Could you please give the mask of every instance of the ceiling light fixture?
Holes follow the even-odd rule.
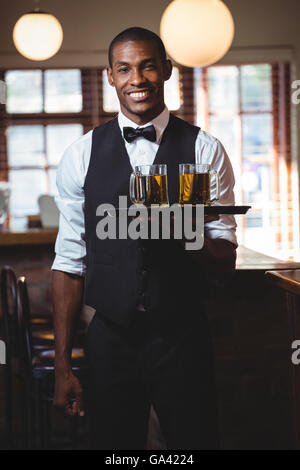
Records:
[[[30,60],[39,61],[48,59],[54,56],[60,48],[63,40],[63,31],[60,23],[54,15],[40,10],[38,5],[38,1],[36,1],[36,7],[33,11],[23,15],[19,19],[16,23],[13,30],[13,39],[15,46],[19,53]]]
[[[191,67],[202,66],[207,66],[216,62],[223,57],[230,47],[234,36],[234,22],[231,14],[227,6],[220,0],[174,0],[167,7],[162,16],[160,27],[160,34],[168,52],[173,59],[180,64]]]

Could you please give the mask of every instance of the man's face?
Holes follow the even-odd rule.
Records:
[[[140,125],[144,124],[150,121],[162,112],[164,108],[164,82],[170,78],[172,67],[170,60],[163,62],[159,54],[157,46],[154,42],[148,41],[130,41],[122,43],[116,43],[113,48],[112,57],[112,68],[107,68],[109,84],[115,87],[120,102],[121,110],[125,116]]]

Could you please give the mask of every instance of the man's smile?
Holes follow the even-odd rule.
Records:
[[[150,95],[152,90],[145,90],[141,91],[132,91],[127,93],[130,97],[132,99],[136,102],[138,102],[146,100]]]

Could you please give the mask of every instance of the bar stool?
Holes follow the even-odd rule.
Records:
[[[16,288],[17,284],[16,276],[12,267],[10,266],[4,266],[1,271],[1,299],[3,320],[6,345],[10,342],[12,343],[13,352],[16,357],[16,341],[15,341],[17,322]],[[39,315],[30,313],[30,324],[31,326],[33,346],[34,350],[41,350],[53,347],[54,341],[53,320],[52,315],[46,314]],[[83,323],[79,323],[75,333],[74,344],[81,344],[85,331],[85,326]],[[10,348],[8,345],[8,351]]]
[[[12,267],[6,265],[1,270],[0,286],[1,302],[1,313],[2,335],[6,345],[6,363],[4,367],[4,374],[5,424],[5,428],[6,444],[7,448],[14,448],[16,445],[16,433],[14,433],[14,411],[18,404],[17,396],[20,388],[20,357],[17,300],[17,281],[15,273]],[[34,328],[38,325],[42,325],[50,328],[52,321],[50,316],[42,316],[36,315],[30,317],[30,322],[33,322]],[[20,412],[26,413],[26,411],[23,405]]]
[[[5,265],[1,270],[1,304],[2,308],[3,320],[6,326],[7,333],[9,329],[11,334],[13,334],[14,330],[13,326],[16,326],[17,318],[16,314],[17,310],[16,301],[16,284],[17,286],[16,276],[12,267]],[[47,314],[39,315],[35,314],[31,314],[30,320],[32,327],[32,329],[45,328],[49,329],[53,328],[53,320],[52,315]]]
[[[1,271],[0,294],[1,292],[1,333],[6,346],[6,363],[4,367],[4,389],[5,411],[5,415],[4,419],[5,423],[5,431],[6,445],[9,449],[14,447],[13,434],[13,386],[14,374],[16,370],[18,352],[17,329],[17,284],[16,277],[13,270],[9,266],[5,266]]]
[[[18,323],[20,343],[20,350],[21,366],[23,373],[24,387],[26,394],[26,413],[25,428],[27,432],[27,448],[40,448],[45,449],[49,448],[51,437],[50,406],[53,400],[54,376],[54,363],[55,353],[53,349],[37,352],[33,350],[32,333],[30,322],[30,307],[27,287],[25,277],[18,277],[17,287]],[[82,348],[77,348],[72,350],[72,369],[79,379],[81,383],[85,386],[87,374],[87,366]],[[78,417],[70,418],[71,430],[71,443],[72,449],[77,449],[77,431]]]
[[[295,340],[300,340],[300,269],[295,269],[293,270],[267,271],[265,273],[265,277],[267,281],[275,286],[284,290],[286,297],[286,305],[289,323],[290,339],[290,348]],[[299,450],[300,448],[300,401],[299,397],[300,391],[300,365],[293,364],[291,359],[291,391],[292,413],[292,426],[293,448]]]

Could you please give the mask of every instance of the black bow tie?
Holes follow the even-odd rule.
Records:
[[[156,133],[155,129],[153,125],[149,125],[149,126],[143,128],[139,128],[139,127],[135,129],[131,127],[124,127],[123,129],[123,133],[125,140],[129,143],[133,141],[138,137],[142,137],[152,142],[156,142]]]

